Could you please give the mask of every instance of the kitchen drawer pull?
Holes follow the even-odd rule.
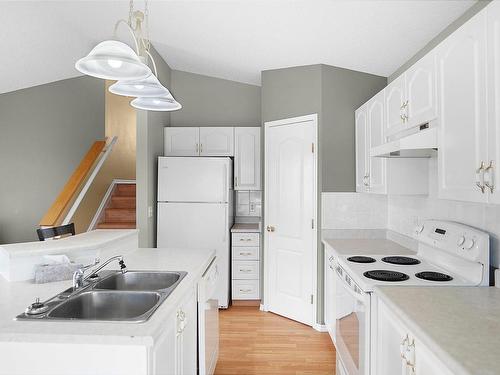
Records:
[[[493,159],[492,161],[491,159],[489,164],[485,169],[484,174],[488,176],[488,182],[485,181],[484,184],[489,190],[490,188],[490,193],[493,193],[495,188],[494,183],[495,178],[494,175],[494,170]]]
[[[253,291],[252,289],[240,289],[238,290],[242,293],[249,293]]]
[[[247,273],[252,272],[252,269],[241,269],[240,267],[239,272],[242,272]]]
[[[253,254],[250,252],[240,252],[239,254],[243,256],[249,256]]]

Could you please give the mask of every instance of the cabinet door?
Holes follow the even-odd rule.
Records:
[[[325,261],[324,259],[325,268],[324,274],[325,280],[325,285],[324,290],[325,294],[324,309],[324,318],[326,327],[330,335],[333,342],[335,342],[336,317],[335,302],[335,278],[335,273],[333,261],[333,255],[331,249],[325,248]]]
[[[183,320],[180,325],[178,321],[178,332],[182,331],[178,337],[179,346],[176,352],[179,354],[178,369],[178,375],[196,375],[197,371],[197,306],[196,295],[193,290],[188,297],[183,302],[179,311],[183,312]]]
[[[195,127],[164,127],[164,150],[165,156],[198,156],[199,144],[199,128]]]
[[[367,104],[367,111],[368,127],[367,125],[368,141],[366,151],[368,158],[368,176],[367,181],[369,185],[369,192],[374,193],[384,194],[387,192],[386,179],[386,162],[385,158],[369,157],[371,148],[378,146],[384,143],[384,122],[385,118],[384,111],[384,91],[381,91],[370,100]]]
[[[367,136],[366,132],[367,128],[367,119],[366,106],[364,105],[355,111],[355,138],[356,160],[356,192],[366,192],[367,157],[366,153],[367,145]]]
[[[492,163],[493,168],[488,171],[489,184],[493,187],[493,192],[490,191],[490,202],[500,204],[500,172],[498,168],[500,160],[500,1],[490,3],[486,9],[487,15],[488,32],[487,36],[488,42],[488,96],[489,100],[488,107],[489,119],[488,117],[489,130],[488,134],[489,144],[489,157],[488,164]]]
[[[234,129],[235,147],[234,172],[235,178],[234,185],[236,190],[261,190],[261,174],[260,170],[261,166],[261,158],[260,141],[261,127],[243,127]]]
[[[405,129],[405,124],[401,117],[403,113],[402,105],[405,103],[405,76],[403,74],[388,85],[385,89],[385,101],[386,125],[384,135],[386,136],[390,136],[400,131]]]
[[[234,138],[234,128],[230,127],[202,127],[200,130],[200,156],[233,156],[234,154],[233,148]]]
[[[435,52],[432,51],[406,71],[405,75],[406,81],[406,96],[407,104],[405,108],[408,119],[407,126],[410,127],[421,125],[437,118],[436,79]]]
[[[438,71],[438,98],[440,131],[439,138],[439,158],[438,165],[439,193],[441,198],[467,201],[486,202],[487,194],[482,192],[476,185],[477,179],[482,177],[476,172],[483,161],[487,162],[487,150],[486,55],[486,20],[484,12],[480,12],[439,45],[436,50]]]
[[[396,319],[385,303],[377,299],[375,304],[376,308],[376,317],[374,330],[375,334],[372,338],[372,351],[373,355],[372,366],[372,372],[376,375],[406,375],[406,366],[401,357],[401,348],[405,339],[408,335],[406,328]]]
[[[428,349],[421,341],[415,339],[415,375],[427,375],[431,374],[448,375],[453,375],[453,372],[448,369],[438,358],[435,354]]]
[[[152,351],[153,363],[153,370],[150,374],[176,374],[177,365],[176,362],[176,322],[173,317],[170,317],[165,320],[165,325],[163,328],[164,332],[162,332],[161,336],[156,343]]]

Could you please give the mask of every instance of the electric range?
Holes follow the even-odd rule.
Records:
[[[374,332],[372,322],[376,321],[375,313],[376,293],[373,288],[380,285],[440,287],[453,286],[489,286],[489,235],[483,232],[465,225],[449,221],[427,220],[424,224],[415,228],[414,236],[417,241],[418,249],[414,255],[402,254],[380,255],[355,254],[337,256],[333,268],[335,272],[335,285],[336,318],[335,341],[341,371],[349,375],[370,375],[370,358],[373,353],[372,336]]]

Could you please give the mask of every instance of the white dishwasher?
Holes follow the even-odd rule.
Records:
[[[217,265],[217,258],[215,258],[206,271],[198,285],[198,357],[199,375],[210,375],[214,374],[219,352],[219,303],[217,297],[217,283],[219,275]]]

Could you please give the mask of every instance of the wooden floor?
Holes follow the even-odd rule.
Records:
[[[307,326],[271,313],[260,312],[258,307],[232,307],[227,310],[220,310],[220,350],[219,359],[216,370],[216,375],[230,375],[239,374],[246,375],[257,374],[261,375],[274,374],[308,374],[313,375],[328,374],[335,375],[335,350],[328,333],[320,333]]]

